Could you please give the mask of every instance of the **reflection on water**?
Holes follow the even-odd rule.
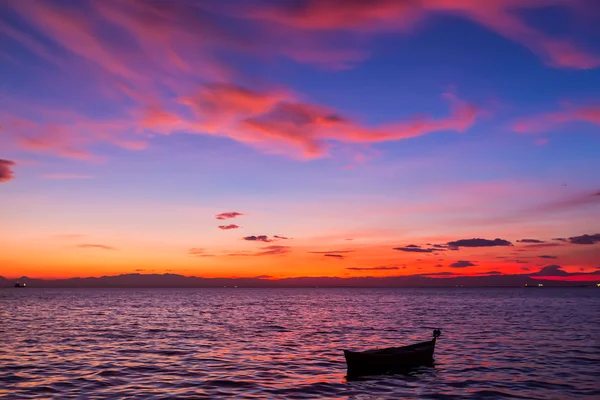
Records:
[[[600,375],[600,291],[591,289],[558,289],[533,291],[522,289],[97,289],[0,289],[0,394],[11,398],[68,397],[127,397],[262,398],[526,398],[531,399],[600,398],[600,388],[596,378]],[[342,349],[359,350],[408,344],[430,339],[432,327],[443,327],[443,334],[436,345],[435,363],[402,373],[348,380]]]

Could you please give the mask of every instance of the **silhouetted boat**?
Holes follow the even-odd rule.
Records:
[[[436,340],[441,334],[440,329],[434,329],[432,340],[406,346],[371,350],[360,352],[356,352],[344,350],[344,354],[347,365],[347,376],[353,376],[374,375],[432,363]]]
[[[18,283],[15,283],[14,287],[17,288],[24,288],[26,287],[26,283],[22,283],[16,282]]]

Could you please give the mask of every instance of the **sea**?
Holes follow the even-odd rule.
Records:
[[[0,396],[9,399],[49,398],[64,399],[160,399],[164,398],[203,399],[600,399],[600,288],[515,288],[329,289],[325,288],[267,289],[236,288],[206,289],[57,289],[13,288],[0,290]],[[356,379],[347,377],[343,349],[360,350],[409,344],[431,339],[434,327],[443,331],[436,344],[434,364],[397,373]]]

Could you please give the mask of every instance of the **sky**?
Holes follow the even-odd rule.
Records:
[[[136,273],[169,273],[208,277],[263,277],[270,279],[307,276],[374,277],[419,274],[443,276],[530,273],[543,269],[585,277],[600,270],[600,5],[594,0],[409,0],[209,1],[17,0],[0,4],[0,276],[58,278]]]

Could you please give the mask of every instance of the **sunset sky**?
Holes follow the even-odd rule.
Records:
[[[597,0],[399,0],[227,1],[17,0],[0,2],[0,276],[53,278],[131,273],[171,273],[209,277],[379,276],[450,273],[465,275],[535,272],[550,264],[570,273],[592,273],[600,269],[600,6]]]

